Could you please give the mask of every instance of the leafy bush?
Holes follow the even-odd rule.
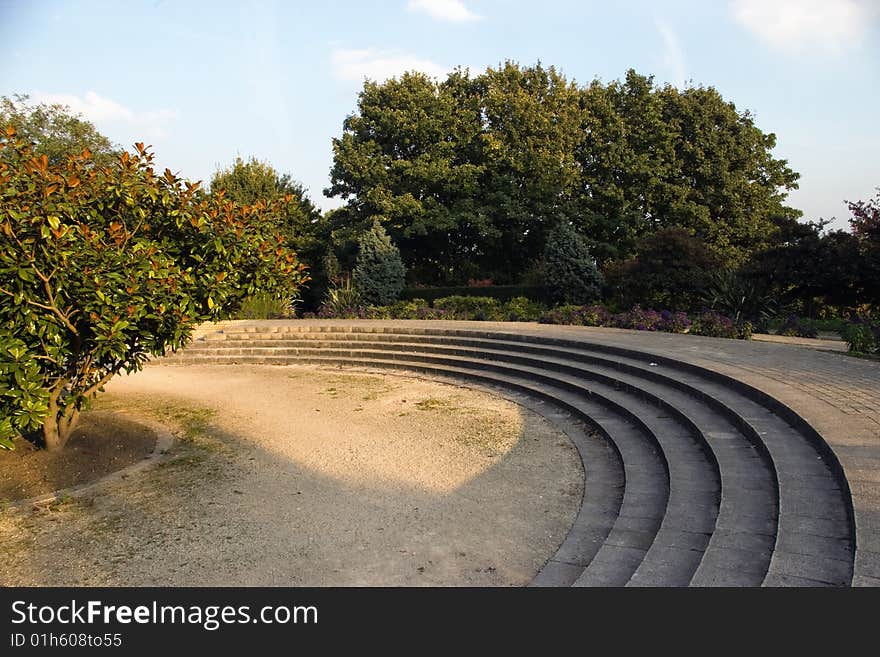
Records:
[[[576,325],[584,325],[581,316],[582,306],[571,304],[566,304],[552,308],[542,313],[538,321],[543,324]]]
[[[702,302],[710,309],[732,318],[736,322],[751,321],[764,327],[779,311],[779,305],[775,297],[764,285],[754,278],[746,278],[729,269],[722,269],[711,275],[708,287],[702,295]]]
[[[584,304],[599,297],[603,283],[603,278],[596,265],[595,259],[591,256],[586,240],[567,222],[561,222],[548,234],[543,259],[546,285],[553,300],[567,303]]]
[[[440,319],[448,319],[447,314],[444,310],[432,308],[423,300],[413,300],[411,301],[403,301],[387,306],[373,306],[366,309],[366,318],[371,319],[398,319],[417,320]]]
[[[506,321],[538,321],[544,311],[544,306],[540,303],[532,301],[525,297],[520,296],[512,299],[503,305],[502,314]]]
[[[365,313],[363,301],[360,292],[353,284],[350,277],[345,277],[338,286],[328,289],[323,303],[317,315],[322,318],[355,318],[362,317]]]
[[[258,293],[245,298],[238,310],[231,315],[235,319],[285,319],[295,317],[296,313],[296,300],[285,296],[281,296],[265,293]]]
[[[843,330],[842,336],[848,345],[849,351],[858,353],[871,354],[880,354],[880,321],[867,318],[857,317],[847,323]]]
[[[777,330],[777,334],[781,336],[785,336],[811,338],[817,338],[818,332],[815,323],[809,319],[801,318],[792,314],[785,321]]]
[[[752,332],[752,325],[748,322],[736,323],[730,318],[713,311],[705,311],[694,318],[689,333],[696,335],[735,339],[750,339]]]
[[[140,370],[149,358],[184,346],[197,323],[233,312],[245,297],[255,292],[296,291],[308,278],[295,253],[284,246],[281,206],[272,202],[243,206],[235,202],[201,194],[198,185],[183,181],[167,170],[158,176],[153,167],[153,155],[138,143],[134,153],[123,152],[110,166],[99,166],[87,151],[51,164],[47,156],[35,157],[30,146],[9,127],[0,142],[0,326],[15,333],[15,340],[0,335],[0,418],[14,417],[12,430],[41,426],[43,443],[49,450],[63,447],[75,427],[81,411],[115,374]],[[42,391],[19,395],[22,375]],[[10,426],[4,423],[5,437],[8,441]]]
[[[630,311],[613,315],[611,322],[612,327],[648,331],[657,331],[661,318],[660,313],[651,309],[642,309],[639,305],[635,305]]]
[[[403,299],[423,299],[430,303],[440,298],[452,296],[474,296],[493,297],[503,302],[518,297],[525,297],[532,300],[540,301],[546,297],[546,291],[543,287],[526,285],[494,285],[490,286],[424,287],[405,288],[399,297]]]
[[[606,278],[614,296],[626,307],[638,303],[681,310],[689,310],[700,306],[709,280],[720,264],[718,258],[708,249],[704,243],[681,228],[674,227],[660,230],[640,240],[637,245],[637,254],[634,258],[609,264],[605,269]]]
[[[434,300],[433,308],[446,312],[447,318],[454,319],[484,321],[498,320],[502,319],[502,305],[497,299],[490,297],[451,296]]]
[[[558,324],[623,328],[637,330],[677,333],[692,333],[700,335],[746,339],[751,338],[752,326],[749,322],[736,323],[731,319],[713,311],[705,312],[693,319],[683,312],[674,312],[667,310],[657,311],[634,306],[630,311],[613,315],[601,305],[586,306],[566,305],[551,309],[542,314],[539,321],[545,324]]]
[[[659,312],[651,309],[643,309],[636,304],[631,311],[614,315],[610,317],[609,325],[619,328],[677,333],[683,333],[688,332],[692,323],[685,312],[673,312],[665,310]]]
[[[371,229],[362,235],[359,241],[359,249],[356,266],[353,272],[353,280],[364,301],[369,304],[379,305],[388,304],[396,300],[404,288],[405,268],[399,251],[378,221],[376,221]]]

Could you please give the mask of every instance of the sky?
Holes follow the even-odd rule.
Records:
[[[29,94],[33,101],[64,103],[93,122],[110,140],[127,147],[140,140],[153,145],[157,162],[192,180],[208,181],[218,168],[229,166],[237,156],[259,158],[304,184],[312,200],[325,210],[342,203],[324,196],[332,160],[332,138],[340,136],[345,117],[354,112],[364,78],[383,80],[414,68],[439,77],[459,65],[478,72],[508,60],[553,65],[580,84],[621,79],[630,67],[663,83],[713,86],[739,109],[751,111],[760,129],[777,134],[775,154],[801,174],[800,187],[788,200],[809,220],[837,218],[832,227],[847,227],[846,200],[868,200],[880,185],[880,0],[596,0],[531,2],[523,0],[253,0],[248,2],[167,0],[90,1],[0,0],[0,95]]]

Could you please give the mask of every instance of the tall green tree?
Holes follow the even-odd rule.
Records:
[[[281,174],[268,163],[253,157],[247,160],[237,157],[231,166],[216,170],[210,182],[210,191],[212,195],[221,196],[242,205],[252,205],[260,201],[279,201],[283,209],[283,226],[290,245],[303,257],[317,246],[315,244],[317,225],[321,217],[321,213],[307,195],[305,188],[288,174]]]
[[[652,79],[630,70],[623,81],[604,85],[596,81],[583,92],[584,139],[578,152],[583,173],[582,216],[586,218],[585,232],[598,240],[597,252],[606,260],[631,256],[638,238],[662,227],[679,226],[704,241],[707,246],[730,265],[737,265],[776,242],[781,224],[798,218],[800,212],[784,204],[788,191],[797,188],[798,176],[785,161],[772,156],[776,135],[760,131],[750,113],[739,111],[712,87],[698,87],[679,90],[672,86],[656,87]]]
[[[632,257],[639,239],[661,228],[679,226],[702,241],[727,264],[735,266],[779,240],[780,231],[800,215],[784,203],[788,191],[796,187],[798,175],[772,154],[776,136],[760,131],[749,112],[741,112],[711,87],[679,89],[655,86],[653,79],[629,70],[624,80],[578,87],[553,68],[505,63],[475,76],[457,70],[441,83],[414,72],[380,84],[367,81],[358,99],[357,111],[345,120],[342,136],[334,141],[334,161],[327,196],[340,196],[347,204],[334,214],[335,230],[359,233],[378,217],[399,246],[414,282],[455,284],[476,276],[514,283],[542,253],[549,226],[545,218],[563,215],[590,239],[594,255],[603,262]]]
[[[404,286],[405,278],[405,268],[398,249],[393,243],[380,223],[376,221],[371,229],[363,234],[360,239],[356,266],[353,272],[353,281],[363,300],[372,305],[387,305],[397,300]]]
[[[675,177],[675,135],[673,127],[664,120],[661,100],[655,92],[651,78],[641,76],[630,69],[623,80],[604,84],[597,80],[581,91],[581,121],[576,156],[580,171],[577,220],[582,231],[591,237],[596,255],[602,262],[632,255],[638,238],[658,228],[662,220],[661,199],[668,195],[668,181]]]
[[[357,112],[345,119],[342,137],[333,140],[334,162],[331,172],[331,185],[324,193],[347,200],[345,208],[334,214],[336,228],[350,227],[355,235],[368,229],[374,220],[379,220],[401,249],[406,265],[416,279],[422,282],[446,282],[465,275],[468,264],[482,249],[481,238],[491,229],[477,204],[479,177],[483,170],[478,155],[481,130],[479,111],[467,72],[457,71],[441,85],[421,73],[409,73],[381,84],[367,81],[359,95]]]
[[[11,97],[0,96],[0,127],[12,126],[16,130],[17,138],[31,144],[36,155],[46,155],[50,164],[54,165],[63,162],[68,156],[81,154],[85,150],[89,150],[91,155],[90,161],[99,166],[110,165],[122,151],[115,147],[108,138],[98,132],[94,125],[79,115],[72,112],[69,107],[59,104],[32,104],[28,95],[15,95]]]
[[[848,202],[847,204],[852,216],[849,221],[853,235],[858,240],[860,275],[859,290],[860,302],[866,303],[880,304],[880,187],[875,196],[867,201]]]
[[[547,218],[570,214],[579,181],[579,166],[575,157],[576,147],[581,139],[578,89],[553,67],[546,68],[539,64],[527,68],[507,61],[497,69],[488,69],[475,80],[483,123],[479,156],[484,169],[477,196],[481,208],[494,230],[481,262],[484,273],[501,282],[515,282],[533,260],[541,256],[547,232],[555,220],[548,224]]]
[[[270,201],[280,206],[281,226],[287,246],[295,251],[299,259],[309,267],[311,281],[299,290],[300,300],[310,307],[316,305],[326,289],[328,282],[322,264],[332,246],[329,225],[324,221],[320,212],[308,196],[305,188],[288,173],[281,173],[268,162],[252,157],[246,160],[238,156],[231,165],[217,170],[210,180],[210,192],[212,196],[231,200],[243,205],[249,205],[262,201]],[[282,291],[281,297],[288,302],[295,295]]]
[[[595,260],[590,253],[586,240],[578,234],[568,221],[560,221],[558,225],[549,231],[544,252],[544,267],[547,289],[554,300],[566,303],[585,304],[595,300],[601,296],[603,280],[602,274],[598,271]]]

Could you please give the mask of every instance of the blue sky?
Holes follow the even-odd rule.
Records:
[[[185,0],[73,1],[0,0],[0,96],[28,92],[34,99],[64,103],[81,112],[114,141],[126,146],[141,140],[154,145],[158,162],[192,179],[208,180],[217,167],[230,164],[236,156],[261,158],[305,184],[313,200],[325,209],[339,204],[323,196],[332,157],[331,139],[340,134],[344,116],[354,111],[362,78],[383,79],[413,67],[438,76],[460,64],[477,71],[505,60],[553,65],[580,83],[621,78],[630,66],[663,82],[713,85],[740,109],[752,111],[761,129],[778,134],[777,154],[802,174],[801,187],[789,200],[810,219],[837,217],[842,228],[848,215],[843,200],[868,199],[880,184],[880,133],[877,114],[880,98],[880,7],[878,0],[736,0],[618,1],[420,0],[189,2]]]

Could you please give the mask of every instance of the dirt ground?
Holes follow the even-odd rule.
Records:
[[[27,440],[17,440],[15,451],[0,450],[0,503],[27,499],[50,493],[57,490],[86,484],[141,460],[151,453],[156,443],[156,433],[144,426],[108,413],[90,412],[85,413],[63,451],[49,452],[37,448]]]
[[[561,543],[579,508],[584,477],[575,447],[541,417],[499,397],[467,388],[388,374],[367,374],[307,367],[214,366],[164,366],[112,381],[97,408],[159,420],[181,438],[163,463],[42,508],[7,508],[0,512],[0,551],[12,557],[0,561],[0,585],[286,585],[446,585],[501,586],[526,584]]]

